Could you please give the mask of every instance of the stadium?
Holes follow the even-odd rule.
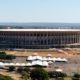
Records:
[[[0,48],[11,48],[26,49],[43,49],[58,48],[72,47],[75,48],[80,47],[80,30],[78,29],[0,29]]]

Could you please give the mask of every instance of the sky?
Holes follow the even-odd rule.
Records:
[[[0,22],[57,22],[72,23],[80,23],[80,0],[0,0]]]

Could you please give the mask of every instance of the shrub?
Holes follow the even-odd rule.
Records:
[[[41,68],[36,68],[32,70],[30,75],[32,80],[49,80],[48,77],[48,72]]]
[[[15,56],[11,55],[6,55],[6,59],[9,60],[15,59]]]
[[[19,67],[17,70],[18,73],[22,73],[24,71],[23,67]]]
[[[32,70],[28,67],[25,67],[24,70],[25,72],[30,73],[31,71]]]
[[[54,72],[48,72],[49,77],[52,78],[64,77],[68,76],[65,74],[65,73],[53,71]]]
[[[2,54],[7,54],[4,52],[0,52],[0,56]]]
[[[80,80],[79,78],[73,77],[72,80]]]
[[[22,79],[26,80],[29,79],[30,76],[31,75],[26,72],[23,72],[22,75]]]
[[[16,66],[10,66],[9,69],[9,71],[14,71],[15,67]]]
[[[75,73],[72,79],[73,80],[80,80],[80,74],[76,73],[76,75]]]
[[[73,75],[75,76],[73,77],[80,78],[80,74],[77,73]]]
[[[0,52],[0,59],[9,60],[11,60],[16,58],[16,56],[12,55],[8,55],[4,52]]]

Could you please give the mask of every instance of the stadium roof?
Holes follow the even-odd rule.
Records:
[[[42,32],[43,31],[47,32],[50,31],[48,32],[52,31],[50,32],[55,31],[55,32],[58,31],[60,32],[61,31],[65,32],[63,31],[80,31],[80,29],[0,29],[0,31],[20,31],[21,32],[26,31],[31,32],[29,31],[33,32],[37,31],[35,32]]]

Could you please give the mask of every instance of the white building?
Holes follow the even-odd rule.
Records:
[[[0,48],[17,48],[32,49],[44,49],[55,48],[70,47],[80,47],[80,30],[78,29],[0,29]]]

